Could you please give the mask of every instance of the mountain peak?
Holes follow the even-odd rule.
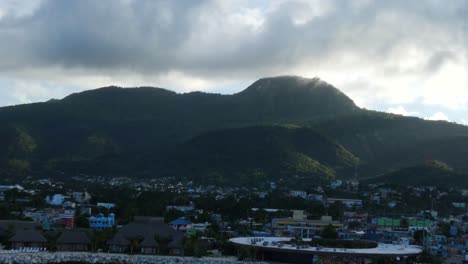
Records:
[[[305,78],[297,76],[280,76],[276,77],[262,78],[255,82],[243,91],[236,95],[254,101],[259,105],[263,105],[270,109],[283,110],[289,112],[293,109],[303,113],[312,112],[324,114],[332,114],[340,112],[346,112],[359,109],[349,97],[333,86],[317,77],[311,78]]]
[[[159,96],[164,95],[175,95],[176,93],[172,91],[166,89],[154,87],[144,87],[126,88],[115,86],[108,86],[99,88],[71,94],[63,99],[65,101],[70,101],[93,100],[114,100],[136,98],[142,98]]]
[[[322,81],[318,77],[310,78],[306,78],[298,76],[288,75],[284,75],[286,76],[281,76],[262,78],[258,80],[248,87],[242,92],[258,92],[262,93],[266,92],[270,92],[273,90],[296,89],[313,88],[321,85],[332,86],[327,83]]]

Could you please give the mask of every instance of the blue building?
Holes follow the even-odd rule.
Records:
[[[104,215],[100,213],[95,216],[89,217],[88,219],[89,223],[89,227],[96,230],[104,230],[102,229],[112,228],[115,223],[115,215],[112,213],[107,216],[109,217],[104,217]]]
[[[188,229],[192,228],[192,223],[186,219],[182,217],[170,222],[169,225],[170,226],[175,230],[177,231],[181,231],[185,232]]]

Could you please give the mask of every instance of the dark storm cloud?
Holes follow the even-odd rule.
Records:
[[[358,0],[348,1],[342,0],[252,1],[248,0],[226,1],[200,0],[195,1],[143,0],[29,0],[2,0],[0,4],[0,105],[29,102],[64,96],[72,92],[108,85],[134,86],[147,85],[161,86],[182,91],[214,89],[222,92],[221,87],[231,87],[235,84],[245,84],[261,77],[284,74],[296,74],[311,77],[317,75],[341,89],[361,105],[376,109],[404,109],[400,106],[414,103],[439,106],[458,111],[463,116],[468,106],[468,93],[466,64],[468,60],[468,2],[463,0],[387,1]],[[423,113],[416,107],[406,107],[413,112]]]
[[[118,1],[95,1],[46,1],[31,17],[14,18],[10,22],[8,17],[0,21],[0,27],[6,32],[0,35],[5,47],[6,58],[10,58],[10,66],[15,65],[21,67],[28,64],[33,66],[50,65],[60,65],[64,67],[74,67],[78,66],[103,68],[110,67],[130,67],[134,65],[145,68],[148,63],[157,70],[161,66],[166,65],[172,54],[184,40],[185,36],[189,35],[191,14],[196,11],[196,6],[192,6],[189,1],[183,4],[172,2],[139,1],[129,4]],[[18,61],[13,58],[19,53],[27,55],[20,56]]]
[[[199,1],[112,1],[71,0],[67,1],[44,1],[31,16],[15,17],[4,16],[0,21],[0,52],[3,58],[0,67],[5,70],[14,68],[55,66],[67,68],[80,67],[105,70],[122,69],[149,74],[174,70],[204,75],[235,71],[246,72],[256,69],[263,71],[286,68],[301,63],[317,64],[338,57],[347,52],[357,54],[363,61],[384,62],[408,42],[437,50],[427,63],[431,70],[448,57],[440,53],[444,45],[461,45],[460,41],[453,38],[461,33],[461,24],[467,20],[461,10],[466,9],[466,2],[451,1],[447,4],[441,1],[429,2],[423,6],[420,2],[394,1],[380,1],[359,5],[360,1],[321,1],[316,9],[305,2],[278,2],[276,7],[260,13],[261,25],[254,31],[240,20],[234,20],[223,2]],[[295,23],[296,19],[326,5],[323,12],[318,11],[315,17],[305,18],[305,22]],[[237,9],[238,14],[243,16],[243,9]]]

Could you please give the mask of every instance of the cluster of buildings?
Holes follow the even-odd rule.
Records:
[[[43,208],[25,208],[19,215],[30,220],[27,224],[34,223],[34,228],[23,223],[15,225],[15,233],[9,241],[12,247],[42,247],[49,231],[61,230],[60,237],[57,241],[57,250],[90,250],[91,246],[88,242],[94,232],[111,229],[116,231],[114,236],[108,238],[107,244],[109,252],[138,252],[144,254],[160,254],[163,247],[167,254],[183,255],[183,238],[199,232],[204,234],[210,223],[193,223],[188,219],[196,220],[195,216],[203,214],[203,210],[197,208],[197,197],[209,195],[216,201],[232,195],[238,199],[255,195],[259,200],[266,199],[273,192],[282,192],[287,196],[303,199],[304,203],[321,204],[325,210],[324,215],[309,215],[307,211],[294,208],[251,208],[251,217],[257,210],[264,210],[269,216],[268,221],[255,222],[252,217],[245,219],[232,219],[224,223],[221,215],[211,212],[211,223],[216,223],[225,237],[234,236],[247,232],[255,236],[284,237],[307,239],[319,237],[324,229],[331,226],[336,230],[339,238],[345,240],[365,239],[381,243],[395,243],[403,241],[409,244],[419,244],[435,255],[465,254],[468,250],[468,211],[468,189],[449,190],[420,186],[408,186],[397,188],[380,185],[361,186],[355,181],[335,181],[326,186],[318,186],[308,190],[290,190],[271,182],[268,188],[244,187],[197,186],[192,182],[174,182],[174,179],[140,179],[116,178],[104,182],[100,177],[79,176],[75,180],[94,182],[110,186],[129,186],[138,193],[148,190],[170,191],[187,198],[190,202],[184,205],[166,205],[166,211],[175,210],[185,216],[165,223],[162,218],[152,217],[135,217],[132,222],[121,226],[114,211],[116,205],[112,203],[91,203],[92,195],[86,192],[67,192],[50,195],[43,198],[47,205]],[[418,199],[429,197],[425,210],[409,215],[391,213],[408,205],[407,197]],[[459,214],[448,215],[433,208],[442,203]],[[331,217],[327,212],[333,208],[343,208],[344,212],[338,217]],[[16,188],[28,192],[20,186],[0,186],[0,194]],[[88,225],[77,229],[76,219],[86,217]],[[59,183],[42,180],[41,184],[50,184],[59,185]],[[11,232],[6,225],[0,232]],[[278,211],[290,212],[278,217]]]
[[[118,228],[116,233],[107,240],[108,251],[114,253],[166,254],[175,255],[184,255],[184,233],[179,222],[169,225],[164,223],[163,218],[159,217],[136,217],[133,221],[128,224]],[[91,229],[66,229],[46,230],[42,229],[40,225],[31,221],[20,221],[0,220],[0,235],[5,236],[10,233],[11,237],[8,240],[11,249],[35,248],[47,250],[66,251],[91,251],[93,246],[91,240],[94,234]],[[175,230],[171,225],[178,225],[181,230]],[[57,240],[52,238],[58,234]],[[167,252],[161,252],[161,250],[167,250]]]
[[[100,203],[92,204],[90,203],[91,195],[85,191],[83,192],[71,192],[67,195],[63,194],[59,194],[49,195],[44,198],[46,205],[42,208],[26,207],[19,213],[22,218],[29,219],[37,223],[41,224],[42,228],[46,230],[57,228],[68,228],[70,229],[75,227],[75,219],[79,216],[90,216],[93,208],[103,208],[110,209],[116,206],[115,204],[109,203]],[[89,217],[90,228],[97,229],[103,229],[111,227],[115,224],[114,215],[110,214],[106,217],[102,214],[96,214],[98,215]]]
[[[203,232],[209,224],[205,223],[192,224],[187,218],[181,217],[165,223],[163,217],[155,217],[135,216],[130,223],[121,225],[113,212],[116,206],[114,203],[91,203],[92,195],[85,191],[81,192],[71,191],[73,192],[59,193],[44,197],[45,204],[39,208],[31,207],[24,207],[22,211],[15,213],[17,217],[25,220],[0,220],[0,237],[6,238],[3,248],[67,251],[86,251],[97,250],[92,242],[100,231],[108,230],[105,243],[107,250],[112,253],[166,254],[173,255],[184,255],[184,240],[186,236],[194,235],[198,232]],[[167,210],[176,210],[187,213],[195,210],[194,204],[184,206],[168,206]],[[1,190],[8,191],[18,188],[22,191],[26,191],[22,187],[14,186],[6,186]],[[78,217],[87,220],[87,226],[77,226]],[[94,210],[100,212],[93,215]],[[47,185],[47,180],[42,183]]]

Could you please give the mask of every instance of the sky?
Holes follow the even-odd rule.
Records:
[[[180,92],[201,91],[229,94],[240,91],[259,78],[282,75],[297,75],[305,77],[318,77],[340,89],[354,100],[356,104],[364,108],[437,120],[446,120],[468,125],[468,0],[379,1],[365,0],[311,0],[299,1],[267,0],[192,0],[98,0],[0,0],[0,106],[59,99],[71,93],[111,85],[127,87],[146,86],[162,87]]]

